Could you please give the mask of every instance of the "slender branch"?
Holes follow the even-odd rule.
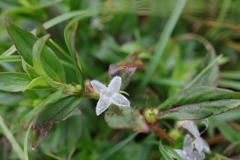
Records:
[[[172,139],[163,129],[159,128],[159,127],[157,124],[152,127],[152,132],[156,134],[159,138],[163,139],[167,139],[169,142],[173,144],[174,142],[175,144],[175,140]]]

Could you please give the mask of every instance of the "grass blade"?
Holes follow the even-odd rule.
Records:
[[[4,136],[8,139],[11,144],[13,148],[13,149],[16,153],[20,159],[24,160],[24,153],[22,149],[16,140],[13,135],[4,122],[3,118],[0,115],[0,126],[2,129]]]
[[[32,127],[33,122],[31,122],[28,128],[27,132],[25,136],[24,143],[24,154],[25,160],[29,160],[28,155],[28,139],[30,131]]]
[[[153,56],[150,62],[150,65],[143,79],[142,84],[144,85],[148,84],[149,80],[150,80],[151,76],[155,70],[157,66],[157,64],[162,56],[164,50],[172,32],[177,22],[184,7],[187,0],[178,0],[176,3],[175,7],[172,14],[169,19],[165,27],[164,28],[163,33],[161,36],[160,40],[157,45],[155,54]]]
[[[202,75],[216,63],[217,63],[219,59],[224,55],[222,54],[220,54],[216,59],[212,61],[209,65],[200,72],[191,82],[184,87],[184,89],[188,88],[194,84]]]

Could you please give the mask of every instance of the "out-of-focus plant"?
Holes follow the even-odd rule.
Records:
[[[38,149],[38,145],[48,156],[57,159],[97,159],[106,159],[128,143],[140,133],[145,138],[141,143],[144,151],[138,159],[146,159],[152,153],[151,157],[169,159],[204,159],[205,155],[214,158],[225,157],[217,154],[217,150],[211,149],[202,137],[195,124],[182,125],[194,136],[187,134],[184,139],[180,130],[170,125],[179,120],[198,120],[210,117],[209,124],[209,134],[213,134],[214,125],[222,120],[212,117],[229,111],[240,105],[240,93],[228,89],[217,87],[219,85],[225,86],[228,83],[219,77],[229,77],[227,73],[220,73],[219,64],[225,64],[229,59],[221,54],[217,56],[213,45],[205,38],[197,34],[189,33],[170,38],[184,8],[198,7],[190,3],[186,6],[186,0],[178,0],[174,7],[171,1],[163,3],[169,6],[165,11],[171,14],[161,35],[159,41],[144,33],[147,26],[144,19],[151,15],[152,21],[157,15],[155,4],[162,5],[156,1],[152,2],[144,0],[141,1],[108,1],[84,10],[67,12],[44,23],[30,32],[15,24],[12,20],[5,18],[4,23],[8,33],[12,40],[14,45],[0,56],[0,60],[5,68],[0,74],[0,82],[1,96],[13,96],[16,102],[12,104],[6,99],[6,106],[19,105],[21,110],[10,130],[1,118],[1,125],[4,135],[11,133],[7,138],[10,142],[17,156],[21,159],[40,158],[28,150],[29,133],[32,137],[31,144],[32,149]],[[22,0],[18,9],[8,9],[4,14],[9,15],[15,13],[22,14],[26,12],[33,19],[39,13],[38,21],[44,21],[46,15],[42,10],[58,2],[42,5],[36,1],[26,1]],[[119,139],[120,133],[116,129],[123,129],[123,135],[130,136],[102,154],[97,153],[94,146],[106,148],[108,142],[99,140],[110,133],[115,132],[112,141]],[[195,41],[200,42],[207,53],[203,56],[195,57],[188,52],[194,50],[185,46],[186,40],[195,40],[192,45],[196,47]],[[219,129],[231,142],[239,141],[239,137],[236,133],[225,121]],[[48,34],[48,29],[68,19],[64,31],[52,35]],[[12,135],[17,132],[25,133],[24,154],[16,139]],[[127,32],[121,33],[118,27],[122,25],[127,25],[133,36],[128,40]],[[216,29],[211,29],[205,37],[213,39],[220,30],[220,24]],[[10,62],[20,62],[17,69],[12,72]],[[69,7],[74,10],[74,3],[81,5],[85,3],[69,1]],[[122,21],[126,18],[130,18],[129,23],[140,23],[138,24],[127,24]],[[63,11],[67,5],[63,2],[59,7]],[[92,105],[88,99],[95,99],[99,101]],[[152,150],[154,144],[158,145],[160,151]],[[131,136],[125,129],[130,129],[135,133]],[[163,129],[164,123],[168,123],[168,130]],[[146,24],[141,29],[137,28],[141,23]],[[114,39],[112,35],[118,35],[119,39]],[[139,144],[135,149],[140,153]],[[224,13],[222,13],[219,21],[224,17]],[[18,55],[11,55],[17,50]],[[229,128],[229,132],[224,131],[224,128]],[[104,117],[98,115],[104,112]],[[34,135],[30,133],[33,127]],[[130,154],[135,154],[132,148]],[[107,78],[110,83],[106,86]],[[227,40],[226,44],[233,44]],[[18,92],[23,94],[16,94],[11,92]],[[137,20],[134,14],[139,16]],[[54,132],[48,132],[53,128]],[[95,105],[96,109],[90,107]],[[30,6],[35,6],[32,10]],[[179,43],[183,43],[183,48]],[[23,129],[28,129],[27,133]],[[159,143],[157,137],[161,139]],[[101,144],[97,144],[98,140]]]

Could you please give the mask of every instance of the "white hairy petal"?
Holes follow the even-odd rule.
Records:
[[[93,88],[96,92],[100,94],[103,90],[107,89],[107,87],[103,84],[96,80],[94,80],[90,81],[90,82]]]
[[[112,99],[112,103],[113,103],[118,106],[123,107],[130,107],[130,103],[126,97],[118,93],[114,93],[111,98]]]
[[[108,98],[110,97],[103,96],[102,98],[101,96],[97,104],[96,108],[96,112],[97,116],[101,114],[103,112],[109,107],[111,103],[111,99]]]
[[[122,78],[118,76],[115,76],[110,82],[110,84],[108,86],[109,91],[113,93],[115,93],[119,91],[121,86],[122,80]]]
[[[195,150],[188,156],[189,160],[203,160],[205,158],[205,154],[203,152],[199,152]]]
[[[185,151],[178,149],[174,149],[180,157],[184,158],[183,159],[187,157],[185,156],[187,156]],[[172,157],[176,158],[176,157],[171,154]]]
[[[209,152],[210,150],[209,146],[205,141],[205,140],[200,137],[198,138],[196,138],[196,140],[194,142],[196,149],[200,152],[202,152],[203,148],[204,150]]]
[[[192,141],[193,143],[193,141],[190,135],[188,134],[187,134],[184,139],[184,143],[183,146],[184,144],[183,149],[186,153],[191,153],[192,152],[194,147]]]
[[[98,81],[94,80],[93,80],[90,82],[93,88],[96,92],[100,94],[100,98],[97,104],[96,110],[96,114],[99,115],[103,112],[109,107],[111,103],[113,103],[118,106],[123,107],[130,107],[130,103],[127,98],[122,95],[118,93],[117,93],[120,89],[122,81],[122,78],[118,76],[117,76],[113,78],[108,86],[108,87]]]
[[[202,151],[204,147],[204,142],[202,138],[200,137],[198,137],[198,139],[197,137],[193,143],[195,144],[195,148],[199,151],[197,152],[202,152]]]
[[[183,128],[187,129],[190,133],[192,133],[195,138],[201,137],[200,136],[200,134],[198,130],[196,125],[194,124],[186,124],[182,126],[184,127]]]
[[[204,146],[204,150],[208,152],[210,151],[210,147],[209,146],[205,140],[203,140]]]

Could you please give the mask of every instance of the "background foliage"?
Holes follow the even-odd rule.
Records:
[[[170,144],[172,148],[182,148],[183,137],[181,129],[177,127],[175,120],[162,120],[158,122],[159,127],[165,130],[176,142],[172,144],[164,140],[159,144],[159,137],[153,133],[135,133],[129,129],[111,129],[104,120],[109,121],[108,117],[94,115],[97,101],[93,99],[83,99],[75,110],[61,122],[53,124],[46,137],[35,150],[31,150],[31,137],[39,133],[28,128],[27,119],[35,112],[28,112],[43,102],[55,102],[55,98],[60,96],[56,90],[53,97],[46,99],[52,92],[47,90],[57,84],[51,82],[38,65],[42,56],[49,60],[45,68],[55,68],[50,74],[52,79],[71,84],[89,84],[89,80],[95,79],[108,84],[109,78],[108,71],[109,65],[125,63],[133,52],[143,61],[129,61],[135,65],[142,65],[135,73],[129,85],[125,90],[130,95],[129,99],[132,105],[137,106],[141,113],[146,106],[160,109],[165,107],[169,101],[162,104],[166,99],[185,88],[201,85],[206,85],[224,88],[239,92],[240,88],[239,64],[240,56],[239,57],[240,47],[238,43],[240,34],[239,19],[239,1],[223,0],[213,0],[205,1],[191,0],[187,1],[181,13],[181,6],[174,6],[184,1],[168,0],[140,0],[136,1],[94,0],[83,1],[75,0],[57,1],[37,0],[0,0],[1,13],[0,30],[0,52],[1,72],[31,72],[31,80],[35,78],[33,74],[41,74],[45,79],[37,79],[37,84],[42,84],[41,88],[20,92],[8,93],[3,86],[0,93],[0,114],[1,118],[0,137],[0,159],[17,159],[24,156],[23,146],[28,144],[28,153],[29,159],[119,159],[123,160],[134,159],[140,160],[159,159],[165,154],[162,150],[166,149]],[[234,103],[231,110],[221,115],[210,117],[208,130],[203,135],[210,146],[212,152],[206,155],[208,159],[226,159],[230,158],[234,159],[240,158],[240,135],[239,116],[240,108],[236,108],[238,104]],[[19,54],[10,48],[13,44],[9,35],[14,26],[9,20],[5,20],[5,27],[3,17],[11,19],[14,23],[28,31],[33,31],[40,39],[35,39],[39,44],[34,43],[30,45],[31,49],[35,47],[35,57],[22,57],[27,63],[22,62]],[[63,100],[69,107],[69,111],[73,108],[71,104],[79,100],[72,95],[60,98],[59,106]],[[45,42],[50,49],[57,55],[40,55],[39,51]],[[4,78],[0,78],[1,87],[10,80],[13,74],[5,73]],[[169,23],[170,15],[179,8],[179,14],[174,17],[177,21],[176,25]],[[18,86],[7,91],[22,91],[27,84],[21,82]],[[18,47],[23,49],[21,56],[25,52],[30,43],[21,41]],[[211,67],[195,81],[191,81],[204,70],[211,63]],[[30,82],[29,78],[21,74],[19,79],[24,82]],[[232,93],[233,95],[227,98],[234,101],[233,96],[238,99],[238,93]],[[41,135],[35,141],[35,145],[46,135]],[[77,53],[79,56],[77,62],[72,59]],[[204,88],[198,88],[197,92],[205,92]],[[40,125],[42,121],[38,121],[33,127]],[[32,68],[37,69],[38,73],[33,73]],[[109,70],[110,78],[115,74]],[[54,61],[56,65],[51,64],[53,59],[59,59]],[[112,112],[113,108],[109,108],[108,114]],[[167,118],[172,114],[164,113]],[[50,40],[45,35],[50,34]],[[215,59],[219,63],[212,63]],[[24,144],[24,137],[28,138]],[[85,81],[81,80],[84,74]],[[171,26],[175,28],[170,32]],[[35,86],[27,86],[31,89]],[[178,102],[176,106],[182,105]],[[54,121],[63,120],[61,118]],[[198,101],[202,103],[206,101]]]

